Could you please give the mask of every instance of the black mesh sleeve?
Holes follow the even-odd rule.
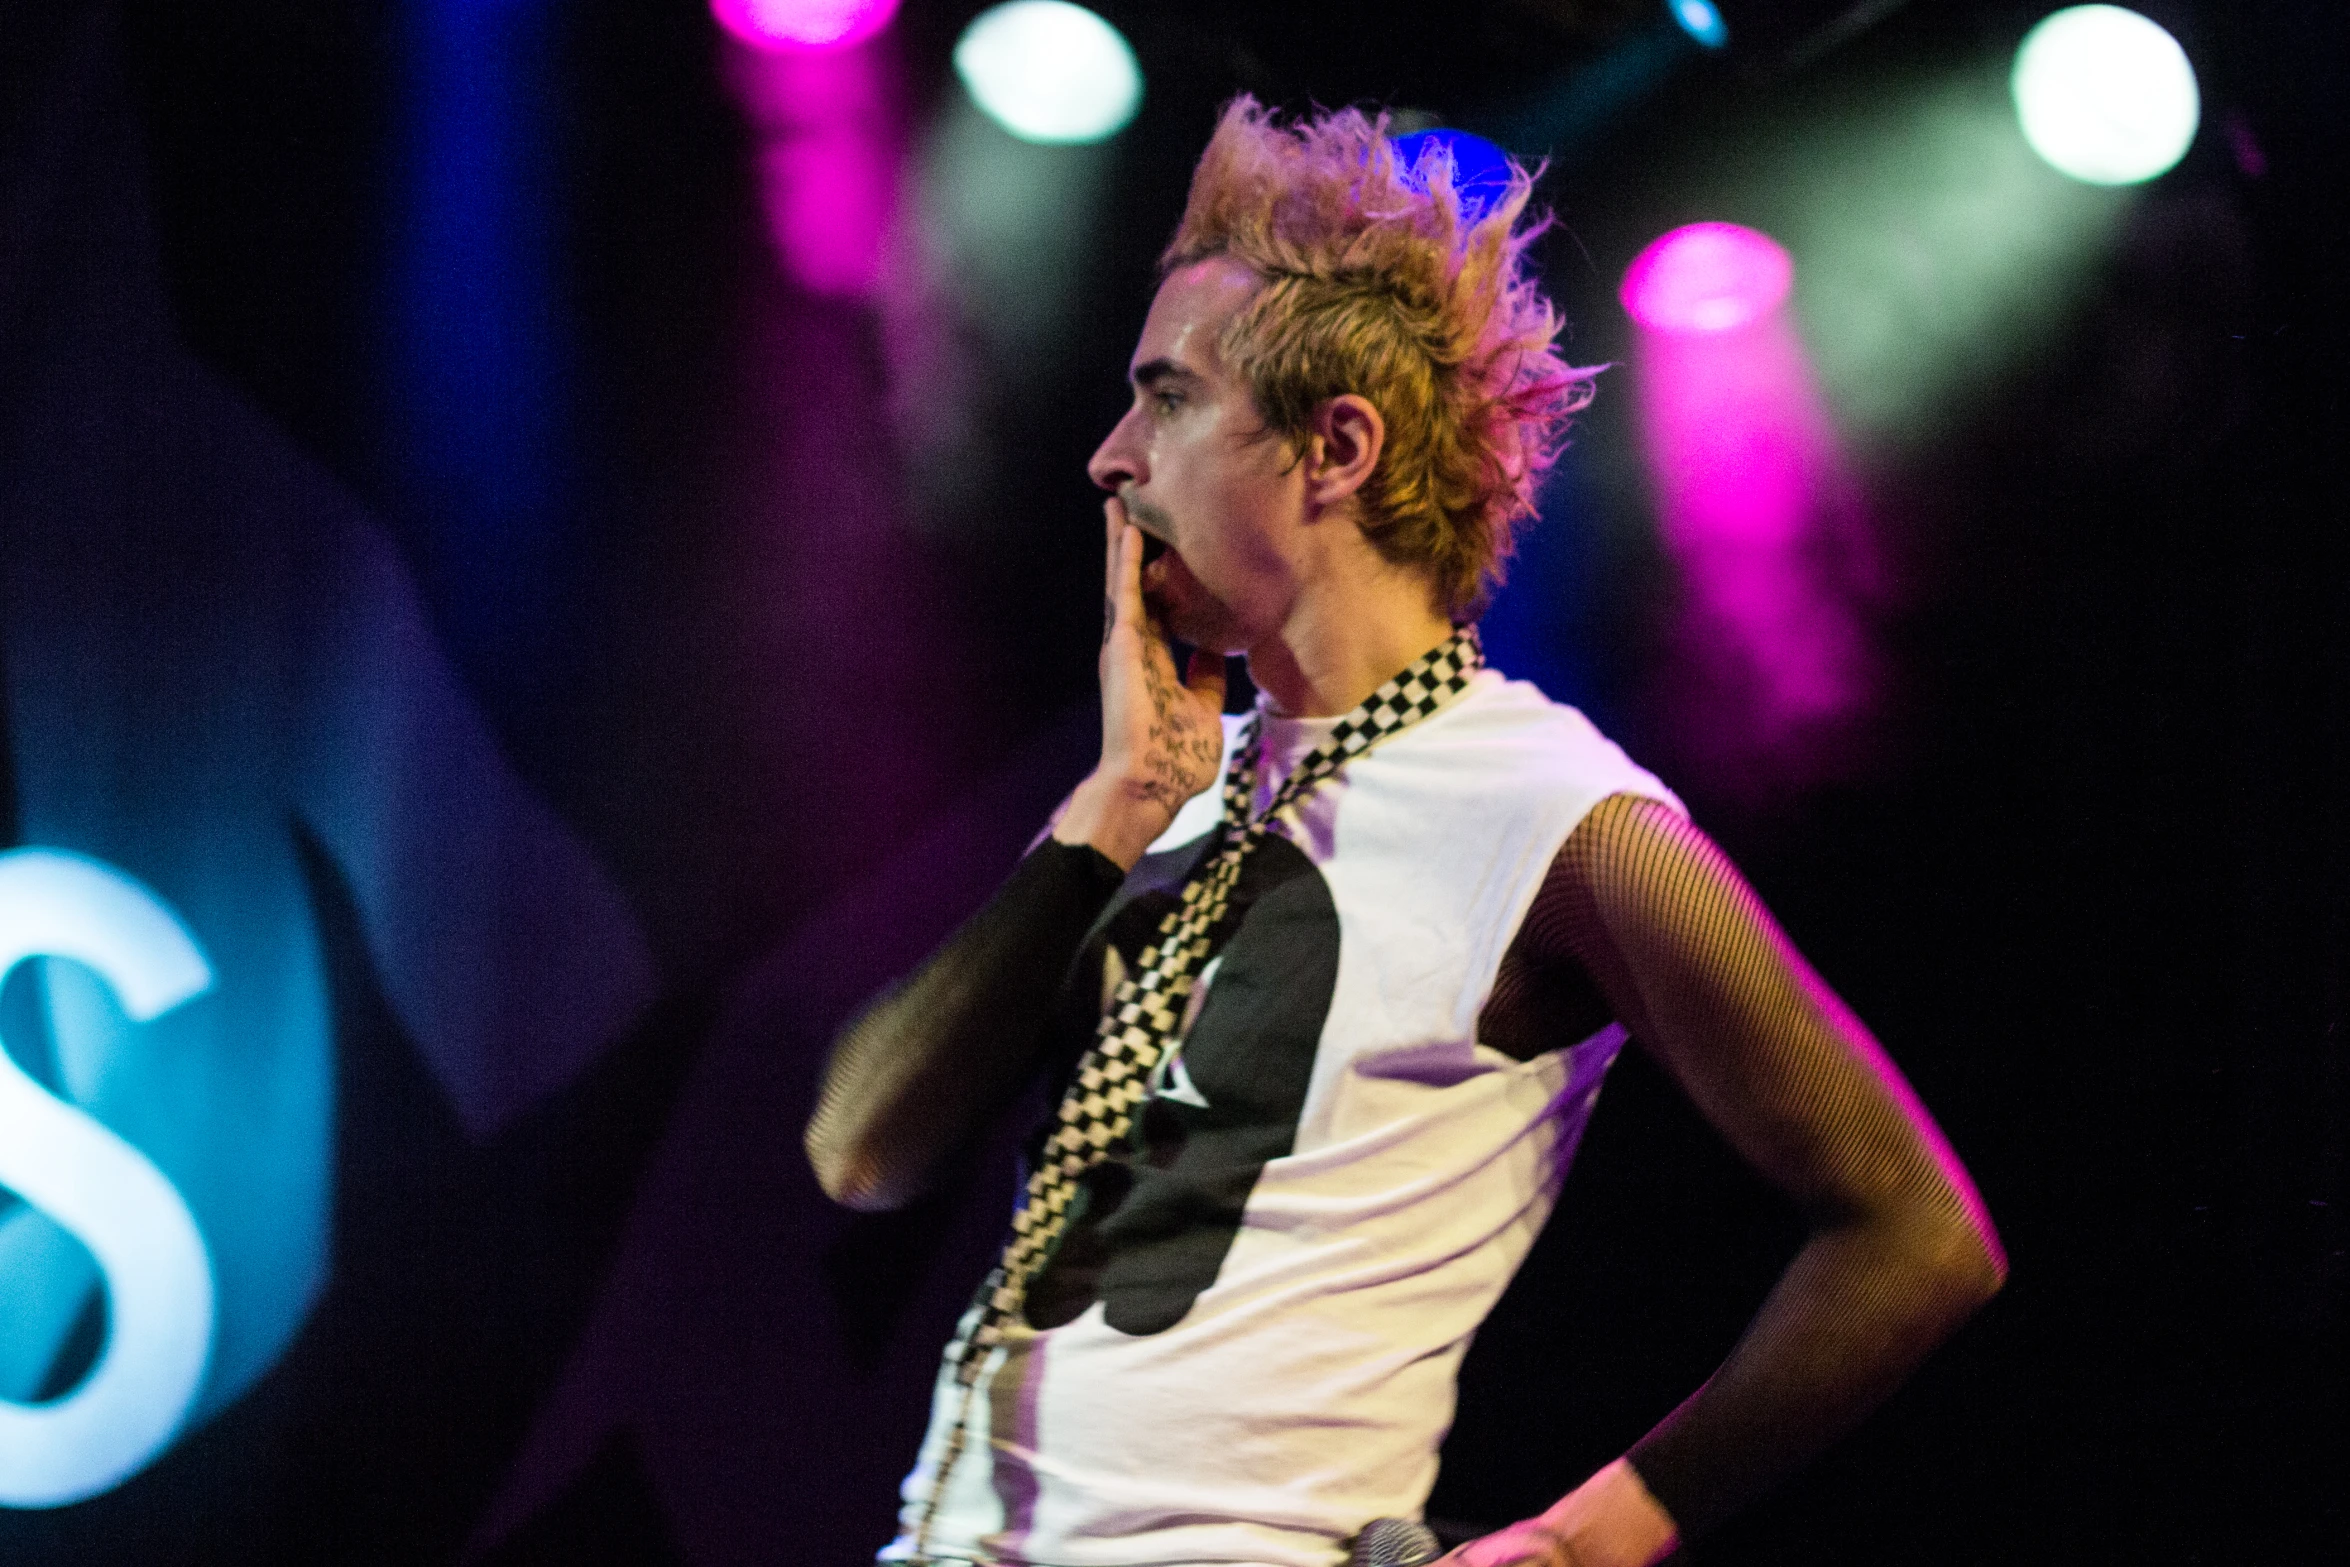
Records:
[[[1702,1534],[1854,1425],[1999,1286],[2006,1263],[1978,1196],[1932,1120],[1869,1033],[1795,951],[1755,894],[1711,839],[1666,805],[1633,796],[1615,796],[1598,806],[1564,846],[1513,951],[1520,970],[1578,964],[1633,1036],[1657,1057],[1739,1152],[1803,1208],[1811,1233],[1726,1362],[1710,1380],[1630,1451],[1629,1461],[1687,1538]]]
[[[1093,849],[1046,840],[1027,855],[999,891],[912,974],[872,1001],[838,1036],[805,1138],[808,1155],[827,1194],[851,1208],[892,1209],[919,1196],[935,1167],[1008,1102],[1035,1068],[1053,1005],[1087,933],[1124,879],[1116,864]]]

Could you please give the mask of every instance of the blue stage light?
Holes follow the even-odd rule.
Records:
[[[1468,132],[1441,128],[1415,132],[1390,139],[1394,154],[1407,183],[1417,185],[1417,173],[1430,148],[1442,148],[1451,154],[1453,188],[1460,198],[1463,217],[1472,223],[1507,193],[1513,176],[1509,155],[1497,144]]]
[[[1666,0],[1667,8],[1675,20],[1688,35],[1706,48],[1717,49],[1726,46],[1729,36],[1727,25],[1718,7],[1709,0]]]

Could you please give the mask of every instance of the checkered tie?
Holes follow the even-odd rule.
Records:
[[[1068,1228],[1083,1175],[1131,1135],[1136,1109],[1148,1096],[1152,1073],[1177,1035],[1198,974],[1227,936],[1230,900],[1249,852],[1271,832],[1275,821],[1353,758],[1436,710],[1465,686],[1484,661],[1476,630],[1469,625],[1387,683],[1339,723],[1297,767],[1261,815],[1251,816],[1260,749],[1257,720],[1251,717],[1223,781],[1224,823],[1220,847],[1195,867],[1132,973],[1121,982],[1066,1092],[1023,1193],[1003,1255],[979,1290],[979,1307],[946,1353],[966,1390],[976,1383],[982,1362],[1024,1308],[1027,1290]]]
[[[1227,914],[1244,862],[1281,816],[1353,758],[1435,711],[1466,686],[1485,661],[1476,628],[1468,625],[1374,692],[1301,761],[1260,816],[1251,814],[1260,754],[1259,721],[1252,715],[1224,778],[1222,842],[1192,872],[1133,971],[1120,983],[1064,1096],[1021,1198],[1003,1254],[979,1289],[977,1306],[945,1353],[964,1392],[959,1415],[937,1467],[915,1549],[924,1549],[952,1468],[963,1451],[970,1404],[987,1354],[1023,1310],[1029,1285],[1043,1268],[1072,1221],[1082,1176],[1131,1135],[1136,1108],[1148,1097],[1152,1074],[1179,1032],[1189,997],[1206,962],[1229,935]]]

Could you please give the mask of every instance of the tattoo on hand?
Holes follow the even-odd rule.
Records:
[[[1202,725],[1179,705],[1180,696],[1161,660],[1149,659],[1145,666],[1146,684],[1154,710],[1144,762],[1146,776],[1143,783],[1144,796],[1172,812],[1211,783],[1223,752],[1221,730]]]

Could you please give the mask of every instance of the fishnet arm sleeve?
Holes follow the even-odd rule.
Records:
[[[1620,794],[1598,806],[1563,847],[1524,932],[1538,950],[1579,961],[1631,1033],[1670,1071],[1717,1130],[1806,1212],[1811,1233],[1718,1373],[1631,1450],[1629,1461],[1687,1538],[1704,1533],[1852,1427],[2001,1284],[2006,1260],[1976,1191],[1929,1115],[1863,1025],[1810,969],[1718,846],[1675,811],[1655,801]]]
[[[1051,1009],[1088,931],[1124,879],[1117,865],[1093,849],[1046,840],[1030,852],[996,894],[913,973],[872,1001],[837,1037],[804,1145],[825,1193],[853,1209],[881,1210],[899,1207],[921,1194],[938,1162],[973,1135],[1015,1092],[1036,1065]]]

